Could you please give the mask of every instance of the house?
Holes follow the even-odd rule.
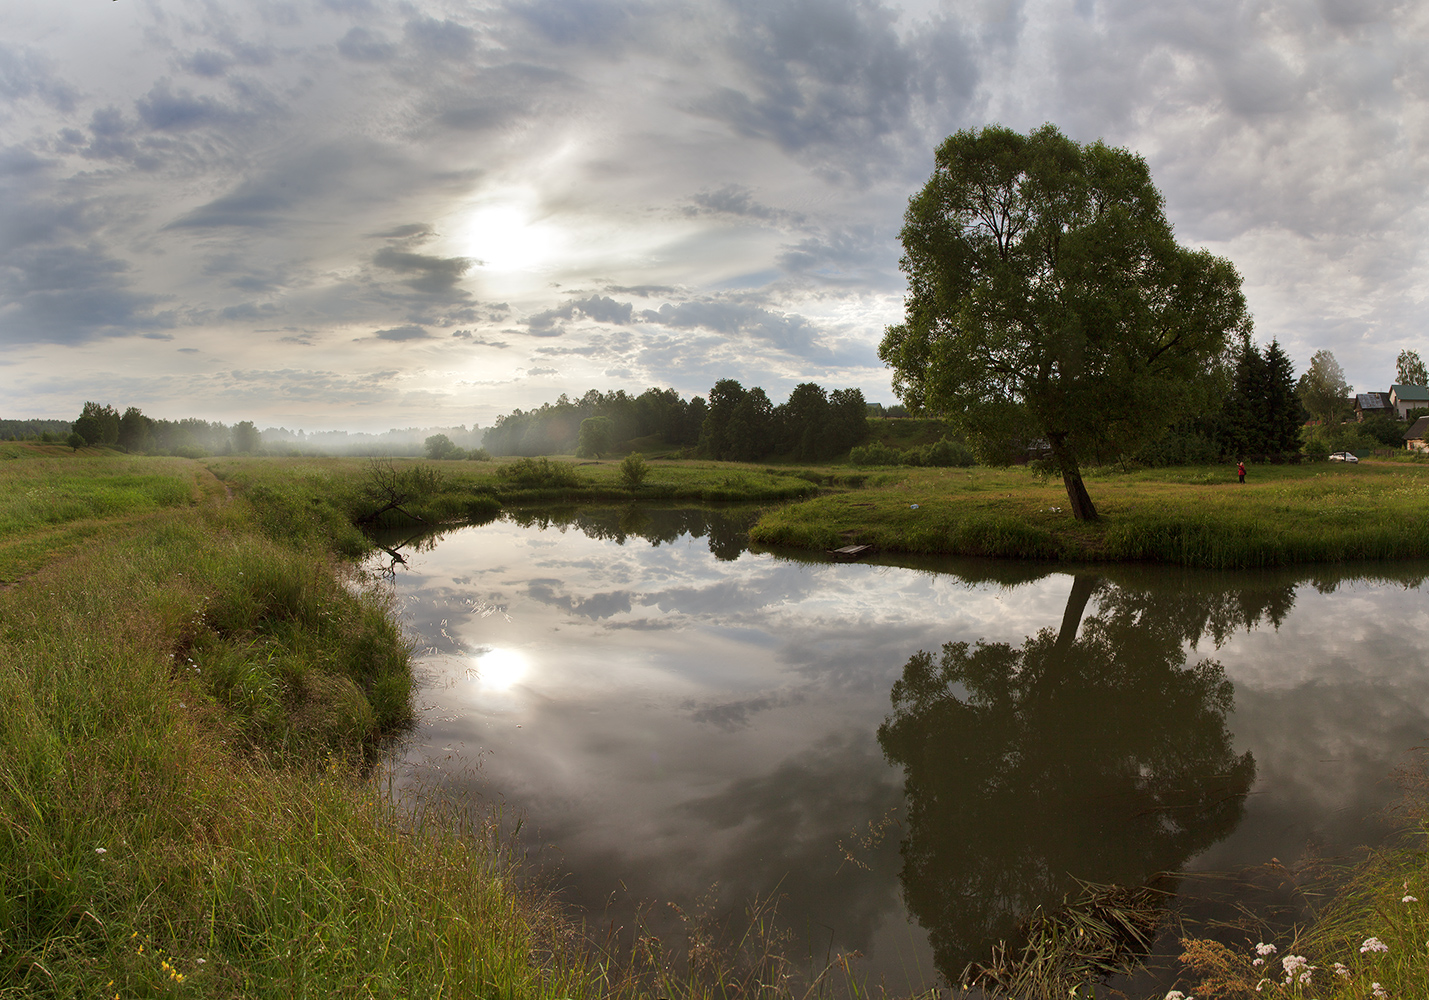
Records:
[[[1354,410],[1357,421],[1362,422],[1368,416],[1384,415],[1388,416],[1395,412],[1391,398],[1391,394],[1387,392],[1358,393],[1355,398]]]
[[[1421,416],[1411,425],[1404,435],[1407,450],[1423,452],[1429,451],[1429,441],[1426,441],[1426,436],[1429,436],[1429,416]]]
[[[1426,442],[1426,435],[1429,435],[1429,416],[1420,416],[1404,435],[1407,450],[1422,452],[1429,452],[1429,442]]]
[[[1391,402],[1400,420],[1408,419],[1408,411],[1419,408],[1429,408],[1429,386],[1392,385],[1390,389]]]

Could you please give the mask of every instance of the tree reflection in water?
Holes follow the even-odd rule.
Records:
[[[939,971],[953,985],[962,981],[968,964],[987,962],[999,941],[1017,955],[1029,920],[1083,894],[1080,882],[1141,888],[1227,835],[1238,824],[1256,768],[1252,756],[1235,754],[1226,722],[1234,694],[1221,666],[1210,658],[1189,664],[1185,648],[1207,635],[1218,644],[1234,627],[1279,620],[1294,600],[1289,585],[1253,593],[1135,588],[1111,584],[1098,576],[1078,575],[1059,632],[1046,628],[1016,647],[1003,643],[947,643],[938,657],[922,651],[910,658],[892,691],[893,713],[879,729],[879,742],[888,761],[903,768],[908,812],[900,883],[909,909],[928,931]],[[1082,623],[1083,610],[1095,595],[1097,612]]]

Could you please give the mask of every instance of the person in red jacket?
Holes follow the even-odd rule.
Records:
[[[1244,485],[1246,473],[1245,462],[1239,461],[1237,471],[1239,482]]]

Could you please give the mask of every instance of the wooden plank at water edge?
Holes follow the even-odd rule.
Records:
[[[872,552],[875,547],[864,543],[863,545],[850,545],[832,550],[828,550],[830,555],[839,560],[850,561],[861,557]]]

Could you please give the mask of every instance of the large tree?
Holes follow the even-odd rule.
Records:
[[[1419,386],[1429,385],[1429,374],[1426,370],[1425,363],[1416,351],[1404,350],[1397,357],[1397,384]]]
[[[1098,516],[1080,476],[1080,464],[1129,454],[1152,435],[1199,404],[1206,392],[1200,374],[1227,349],[1228,337],[1248,332],[1249,320],[1237,270],[1225,259],[1178,245],[1142,157],[1098,142],[1082,146],[1048,125],[1026,136],[999,126],[956,133],[937,150],[935,174],[910,202],[901,236],[906,253],[900,263],[909,280],[905,322],[888,329],[879,354],[894,370],[894,389],[909,406],[949,416],[991,455],[1011,457],[1004,440],[1044,438],[1063,477],[1074,516],[1085,521]]]
[[[1330,426],[1343,422],[1350,413],[1349,396],[1352,387],[1347,383],[1344,371],[1331,351],[1321,350],[1313,354],[1310,365],[1297,384],[1297,392],[1306,410],[1324,426]]]

